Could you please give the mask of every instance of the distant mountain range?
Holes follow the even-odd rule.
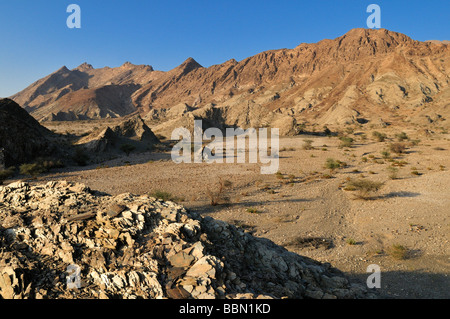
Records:
[[[215,123],[245,127],[255,127],[281,125],[284,134],[292,134],[294,126],[300,123],[315,123],[319,125],[337,125],[359,123],[383,124],[410,122],[447,125],[450,114],[450,45],[445,41],[416,41],[403,34],[386,30],[354,29],[344,35],[332,40],[323,40],[314,44],[300,44],[297,48],[266,51],[239,62],[232,60],[206,68],[190,58],[169,72],[155,71],[150,65],[134,65],[128,62],[120,67],[95,69],[90,65],[85,63],[72,70],[63,67],[11,97],[39,121],[64,121],[120,117],[137,113],[153,124],[169,129],[168,120],[174,125],[189,117],[209,118]]]

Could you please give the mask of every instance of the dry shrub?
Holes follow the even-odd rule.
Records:
[[[220,179],[215,190],[208,189],[207,194],[208,198],[209,196],[211,206],[216,206],[220,204],[227,203],[231,200],[228,198],[230,197],[226,196],[227,189],[228,191],[232,186],[232,182],[225,180]]]
[[[364,179],[352,179],[347,183],[347,187],[357,192],[356,198],[357,196],[357,198],[366,200],[371,198],[371,195],[377,192],[384,186],[384,182],[377,182]]]

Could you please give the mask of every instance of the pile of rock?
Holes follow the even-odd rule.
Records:
[[[75,143],[84,147],[87,151],[97,153],[103,153],[109,151],[117,150],[122,145],[127,144],[135,146],[136,149],[141,149],[145,150],[161,142],[152,131],[145,123],[139,115],[137,115],[125,120],[118,125],[111,128],[109,127],[98,129],[86,136],[81,138],[81,139]]]
[[[377,296],[360,285],[352,284],[338,271],[326,264],[322,264],[289,252],[266,239],[257,238],[234,226],[208,217],[203,218],[172,202],[164,202],[148,196],[125,194],[114,197],[91,190],[84,185],[65,182],[50,182],[44,185],[32,186],[26,183],[19,182],[5,187],[0,187],[0,297],[7,298],[170,298],[176,299],[200,298],[368,298]]]

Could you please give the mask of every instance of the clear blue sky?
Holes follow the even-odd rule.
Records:
[[[344,34],[352,28],[365,27],[368,14],[365,10],[370,3],[380,4],[382,11],[382,28],[404,33],[416,40],[450,40],[450,0],[418,0],[312,0],[308,1],[292,0],[226,0],[166,0],[162,1],[144,0],[1,0],[0,8],[0,97],[9,96],[23,89],[33,82],[65,65],[71,69],[86,61],[97,68],[106,66],[117,67],[128,61],[137,64],[148,64],[159,70],[169,70],[180,64],[188,57],[192,57],[205,67],[232,59],[240,60],[266,50],[295,47],[301,43],[317,42],[325,38],[332,39]],[[82,29],[70,29],[66,27],[67,6],[74,3],[81,7]]]

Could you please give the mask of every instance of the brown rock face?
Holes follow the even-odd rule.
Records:
[[[280,120],[279,114],[299,122],[313,122],[319,124],[341,125],[347,123],[394,122],[400,118],[418,122],[438,116],[444,122],[448,116],[450,65],[450,46],[444,42],[421,42],[413,40],[406,35],[386,30],[355,29],[333,40],[324,40],[314,44],[300,44],[297,48],[267,51],[239,62],[232,60],[205,69],[191,57],[178,67],[168,72],[154,71],[150,66],[137,66],[127,63],[118,68],[93,69],[90,65],[83,65],[73,70],[63,68],[12,97],[38,119],[66,119],[116,117],[138,111],[144,117],[148,114],[155,125],[172,120],[178,124],[188,117],[190,110],[170,119],[170,108],[184,104],[189,108],[201,109],[212,106],[220,110],[221,122],[227,126],[239,125],[244,128],[251,126],[276,126],[281,124],[289,136],[293,130],[286,126],[290,119]],[[211,114],[217,117],[217,112]]]

